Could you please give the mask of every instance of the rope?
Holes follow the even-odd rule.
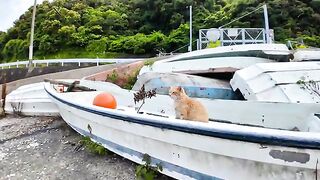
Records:
[[[189,44],[187,44],[175,50],[170,52],[171,53],[173,53],[187,46],[189,46]]]
[[[175,50],[170,52],[171,53],[173,53],[181,49],[190,45],[191,44],[187,44]],[[198,40],[194,40],[193,43],[197,41]]]
[[[263,8],[264,5],[261,6],[250,12],[245,14],[246,15],[240,16],[242,17],[237,18],[230,22],[226,24],[219,27],[218,29],[222,28],[236,21],[237,21],[242,18],[255,12],[262,8]]]

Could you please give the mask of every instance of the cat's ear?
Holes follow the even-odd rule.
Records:
[[[181,92],[182,90],[181,86],[179,86],[178,85],[177,90]]]
[[[184,88],[180,87],[181,90],[179,91],[185,94],[185,92]]]

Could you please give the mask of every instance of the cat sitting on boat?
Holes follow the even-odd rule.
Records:
[[[176,117],[178,119],[188,120],[193,121],[208,122],[208,114],[206,108],[198,101],[187,96],[187,95],[182,87],[172,87],[169,89],[169,93],[170,97],[174,100],[174,102]]]

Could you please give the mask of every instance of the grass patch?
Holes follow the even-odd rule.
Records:
[[[145,60],[144,63],[145,66],[149,66],[153,65],[156,60],[155,58],[150,58],[152,59]]]
[[[92,153],[99,155],[106,155],[108,152],[109,151],[100,144],[95,142],[94,142],[89,138],[91,137],[85,136],[80,140],[80,144],[84,145],[86,149],[87,149]]]
[[[119,76],[117,72],[115,71],[117,70],[113,70],[112,74],[110,75],[108,74],[106,78],[106,80],[107,82],[116,83],[116,81],[117,81]]]
[[[144,163],[145,162],[143,165],[139,165],[136,167],[136,171],[135,173],[138,180],[152,180],[159,176],[159,172],[157,171],[162,171],[163,169],[161,164],[160,163],[155,166],[151,166],[151,158],[148,154],[144,154],[143,159]]]
[[[116,70],[113,70],[111,74],[108,74],[105,81],[108,82],[110,82],[116,84],[122,88],[130,90],[132,89],[134,85],[137,80],[137,77],[139,73],[140,69],[139,67],[138,69],[134,71],[133,75],[122,76],[124,75],[120,74],[120,76]]]
[[[124,90],[125,89],[131,90],[132,89],[134,85],[137,80],[137,77],[139,73],[140,69],[138,69],[134,74],[134,75],[128,77],[127,81],[123,86]]]
[[[47,54],[43,55],[36,54],[34,57],[34,59],[61,59],[80,58],[112,58],[127,57],[130,55],[122,53],[109,52],[101,53],[89,52],[82,48],[73,48],[71,49],[64,49],[55,53],[51,54]]]

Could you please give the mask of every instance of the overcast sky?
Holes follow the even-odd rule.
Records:
[[[33,6],[34,0],[0,0],[0,31],[8,31],[6,30],[13,26],[13,22],[19,18],[24,12],[28,10],[29,7]],[[37,4],[41,3],[45,0],[37,0]]]

